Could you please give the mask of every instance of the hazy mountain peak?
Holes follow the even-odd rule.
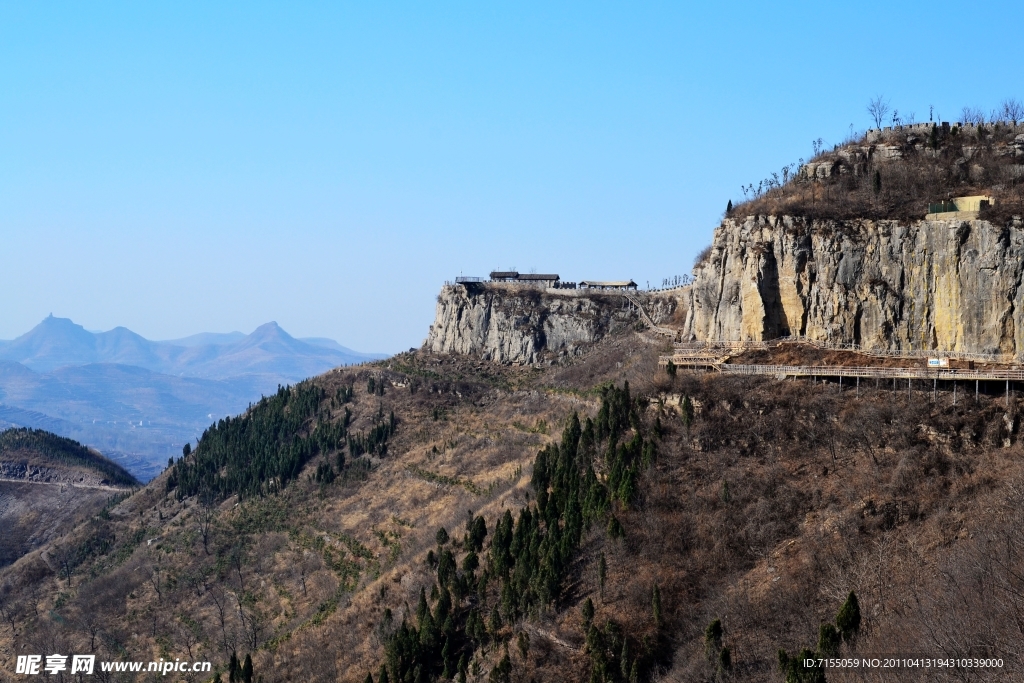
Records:
[[[250,336],[250,338],[268,338],[272,337],[281,338],[292,340],[293,338],[278,325],[276,321],[271,321],[256,328]]]

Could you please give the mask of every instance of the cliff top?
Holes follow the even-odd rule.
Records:
[[[740,219],[753,215],[786,215],[818,219],[894,219],[902,221],[922,220],[929,211],[929,204],[944,203],[957,196],[984,195],[993,197],[992,206],[982,208],[980,218],[1003,224],[1024,213],[1024,124],[999,122],[962,124],[932,123],[872,130],[829,151],[821,151],[818,145],[813,159],[788,166],[757,184],[743,187],[746,199],[726,214]]]

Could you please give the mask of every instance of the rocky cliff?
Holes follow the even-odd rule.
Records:
[[[804,335],[813,339],[856,343],[875,348],[904,349],[935,349],[989,353],[1024,354],[1024,292],[1021,287],[1024,270],[1024,232],[1018,220],[1010,227],[999,227],[983,220],[927,221],[827,221],[754,215],[739,222],[726,219],[716,231],[708,257],[695,270],[684,331],[688,339],[760,340],[789,335]]]
[[[516,285],[486,283],[478,285],[446,285],[438,296],[435,322],[430,328],[424,348],[433,352],[466,354],[501,363],[531,364],[554,361],[580,354],[589,345],[607,335],[640,324],[640,315],[622,295],[607,293],[590,293],[580,290],[544,290]],[[642,302],[645,311],[656,325],[669,320],[683,311],[678,295],[638,293],[633,297]]]

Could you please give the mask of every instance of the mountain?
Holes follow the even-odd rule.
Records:
[[[75,441],[42,430],[8,429],[0,433],[0,530],[0,567],[11,563],[31,550],[72,529],[81,520],[98,512],[117,495],[125,496],[129,490],[141,484],[122,467]]]
[[[275,323],[266,323],[248,336],[239,333],[194,335],[175,342],[150,341],[123,327],[100,333],[92,333],[68,319],[55,317],[51,315],[27,333],[0,346],[0,360],[14,361],[39,372],[50,372],[61,367],[99,363],[111,363],[136,366],[160,373],[192,377],[225,378],[252,373],[280,376],[295,381],[340,365],[352,364],[383,357],[379,354],[363,354],[323,340],[311,344],[293,338]]]
[[[236,331],[228,333],[200,333],[182,338],[160,342],[171,345],[189,347],[211,345],[220,345],[233,343],[243,339],[246,335],[241,332]]]
[[[197,438],[210,423],[222,417],[239,413],[262,395],[274,393],[279,385],[294,382],[279,375],[253,374],[218,380],[167,375],[132,366],[105,363],[63,367],[50,373],[37,373],[17,363],[3,360],[0,364],[0,420],[6,426],[21,426],[47,429],[92,445],[127,467],[142,480],[148,480],[161,471],[168,458],[179,455],[184,444]]]
[[[88,448],[76,441],[42,430],[19,428],[12,428],[0,432],[0,478],[39,482],[60,482],[72,485],[132,488],[140,485],[139,481],[126,470],[97,451]]]
[[[50,316],[24,335],[0,345],[0,426],[17,426],[47,429],[92,445],[124,465],[145,482],[161,471],[169,458],[179,455],[184,444],[197,438],[212,421],[241,412],[260,397],[274,393],[279,385],[288,385],[338,366],[362,362],[380,356],[354,352],[326,339],[312,344],[293,338],[275,323],[264,324],[248,336],[240,333],[194,335],[178,342],[152,342],[123,327],[95,334],[69,320]]]
[[[272,394],[244,414],[207,429],[197,448],[140,491],[0,570],[0,592],[8,622],[0,625],[0,670],[14,670],[16,655],[58,640],[71,652],[96,652],[98,661],[181,658],[215,663],[203,680],[228,679],[229,658],[252,656],[253,679],[322,682],[405,681],[809,681],[823,678],[791,667],[793,657],[873,658],[873,653],[917,653],[980,661],[1009,656],[1020,644],[1024,534],[1022,435],[1016,426],[1024,400],[990,396],[930,399],[931,389],[912,396],[864,386],[840,393],[834,384],[665,371],[657,362],[670,344],[622,325],[564,361],[527,367],[482,360],[478,354],[405,353],[373,365],[340,369]],[[964,671],[949,667],[905,680],[962,681]],[[978,667],[972,681],[1019,680],[1004,669]]]

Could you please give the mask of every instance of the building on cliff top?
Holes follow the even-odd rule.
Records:
[[[515,271],[492,271],[490,274],[490,280],[493,282],[512,282],[517,281],[519,277],[519,273]]]
[[[490,273],[490,278],[492,282],[507,282],[546,288],[559,288],[560,276],[557,274],[523,274],[513,271],[494,271]]]
[[[969,219],[976,219],[982,209],[994,204],[994,198],[986,195],[959,197],[943,202],[929,204],[926,220]]]
[[[578,286],[582,289],[604,289],[627,290],[637,290],[638,286],[633,280],[627,281],[581,281]]]

